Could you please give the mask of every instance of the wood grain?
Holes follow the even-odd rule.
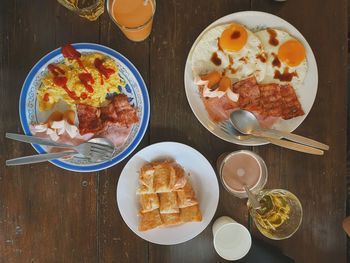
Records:
[[[41,1],[1,1],[1,55],[1,107],[0,114],[1,118],[0,133],[1,142],[0,191],[0,262],[97,262],[97,244],[96,240],[97,232],[97,182],[95,174],[74,173],[62,170],[48,163],[16,167],[4,167],[5,159],[36,153],[30,145],[4,139],[4,132],[22,132],[18,116],[18,103],[21,87],[26,76],[31,68],[42,56],[66,42],[93,41],[98,42],[98,24],[90,24],[88,29],[86,22],[60,7],[56,1],[47,1],[44,7]]]
[[[244,9],[250,9],[249,1],[220,1],[215,2],[205,1],[158,1],[157,6],[157,13],[151,47],[151,71],[150,75],[151,87],[151,104],[150,143],[165,141],[175,141],[187,144],[200,151],[211,163],[215,167],[216,160],[221,153],[243,148],[222,141],[214,136],[201,125],[191,111],[185,95],[183,77],[186,59],[193,42],[204,28],[213,21],[224,15]],[[149,258],[150,262],[219,262],[223,260],[213,251],[211,223],[201,234],[192,240],[176,246],[162,246],[150,244]],[[229,195],[220,184],[220,198],[218,210],[214,218],[224,215],[230,216],[239,222],[247,225],[247,213],[244,201]]]
[[[282,3],[259,0],[252,0],[252,8],[276,14],[291,23],[302,33],[309,43],[315,54],[319,72],[319,80],[318,91],[315,103],[310,113],[301,126],[297,129],[296,133],[330,144],[330,150],[322,157],[317,157],[285,150],[272,146],[259,147],[254,149],[266,160],[269,170],[268,188],[281,188],[289,190],[298,196],[303,206],[303,222],[299,230],[292,238],[280,242],[264,240],[280,248],[286,254],[293,258],[298,262],[346,262],[346,237],[341,228],[341,223],[345,215],[346,186],[345,181],[346,147],[346,84],[347,49],[346,44],[346,1],[337,1],[336,5],[331,1],[320,2],[315,0],[305,1],[289,1]],[[255,231],[255,235],[261,237],[261,235]]]
[[[116,202],[116,187],[118,179],[123,167],[130,158],[127,158],[125,161],[105,171],[101,171],[98,176],[99,182],[98,228],[99,234],[98,241],[99,245],[98,250],[99,260],[102,262],[133,262],[147,262],[148,258],[148,243],[137,236],[130,230],[121,217]],[[101,34],[100,43],[116,50],[125,56],[136,66],[143,78],[150,91],[149,78],[149,41],[145,41],[140,43],[135,43],[128,40],[125,37],[115,24],[109,18],[108,14],[106,13],[101,16]],[[147,131],[139,147],[134,151],[137,152],[149,144],[149,134]],[[130,189],[133,193],[135,190]]]
[[[243,147],[223,142],[210,133],[197,121],[188,104],[184,90],[183,76],[186,57],[193,42],[203,29],[216,19],[234,12],[253,9],[272,13],[282,17],[297,27],[309,42],[315,54],[319,71],[319,88],[315,104],[306,120],[295,132],[329,144],[331,149],[325,156],[319,157],[302,154],[271,146],[254,147],[254,151],[263,157],[269,169],[269,177],[267,187],[288,189],[299,197],[303,205],[304,215],[302,226],[292,238],[279,242],[268,240],[258,233],[247,214],[245,202],[230,195],[220,186],[220,203],[214,219],[225,214],[251,228],[253,235],[277,247],[298,262],[346,262],[346,238],[341,229],[341,222],[345,215],[346,185],[345,180],[346,148],[346,59],[347,9],[345,0],[331,1],[303,0],[292,0],[280,3],[271,0],[169,1],[158,1],[152,36],[142,43],[134,43],[126,39],[105,13],[95,22],[86,21],[62,7],[55,1],[17,1],[5,0],[0,2],[0,146],[0,258],[0,262],[210,262],[225,262],[215,253],[212,243],[211,223],[204,232],[192,240],[176,246],[162,246],[151,244],[137,237],[124,223],[116,206],[116,185],[121,171],[130,157],[119,164],[105,171],[84,174],[65,171],[50,164],[42,164],[8,168],[4,166],[4,160],[18,156],[34,154],[34,150],[28,145],[4,139],[4,132],[22,132],[18,116],[18,101],[22,84],[31,67],[45,54],[65,43],[84,42],[101,43],[118,51],[131,60],[139,70],[148,87],[151,101],[151,116],[149,129],[136,151],[152,143],[163,141],[176,141],[190,145],[200,151],[214,167],[217,157],[222,153],[252,147]]]

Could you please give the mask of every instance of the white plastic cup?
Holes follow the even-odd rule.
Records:
[[[249,251],[251,247],[251,235],[246,227],[238,223],[231,218],[227,216],[222,216],[215,221],[212,228],[213,234],[213,239],[214,247],[217,253],[223,258],[227,260],[238,260],[244,257]]]

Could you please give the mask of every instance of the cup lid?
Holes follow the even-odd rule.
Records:
[[[223,258],[227,260],[237,260],[242,258],[249,252],[251,245],[252,241],[250,233],[246,227],[238,223],[229,223],[224,225],[218,229],[214,236],[214,247],[217,253]]]

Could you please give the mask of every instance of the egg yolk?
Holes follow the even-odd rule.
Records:
[[[279,47],[278,54],[278,58],[284,63],[292,67],[298,66],[301,62],[305,59],[306,55],[304,46],[298,41],[296,40],[289,40],[285,42]]]
[[[248,34],[244,27],[238,24],[233,24],[223,31],[219,39],[219,46],[224,50],[230,51],[232,52],[236,52],[242,49],[245,45],[247,41]]]

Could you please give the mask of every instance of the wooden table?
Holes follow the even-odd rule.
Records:
[[[211,226],[191,241],[176,246],[163,246],[151,244],[137,237],[124,223],[116,206],[116,185],[119,175],[127,160],[107,170],[96,173],[76,173],[65,171],[47,163],[9,168],[4,166],[6,159],[35,153],[30,145],[3,139],[5,132],[22,132],[18,111],[18,101],[22,84],[31,67],[45,54],[65,43],[84,42],[100,43],[121,52],[136,65],[148,86],[151,102],[151,115],[149,129],[136,151],[152,143],[163,141],[177,141],[190,145],[204,154],[214,166],[219,153],[246,148],[255,151],[265,159],[269,170],[268,188],[286,188],[299,197],[303,206],[304,214],[302,226],[292,238],[278,242],[265,239],[257,232],[248,216],[244,201],[230,196],[220,185],[220,202],[215,216],[228,215],[250,228],[254,236],[278,247],[287,255],[299,262],[346,262],[346,238],[340,225],[345,215],[346,106],[347,20],[346,0],[333,1],[329,0],[290,0],[280,3],[269,0],[229,0],[203,1],[187,0],[172,1],[158,0],[152,36],[142,43],[132,43],[125,38],[105,13],[94,23],[80,18],[59,5],[56,1],[18,1],[6,0],[0,2],[0,136],[0,262],[220,262],[224,261],[215,253],[212,243]],[[242,147],[224,142],[209,133],[196,119],[189,106],[184,92],[183,75],[186,56],[197,35],[211,22],[225,15],[242,10],[258,10],[273,13],[289,21],[301,31],[313,49],[319,68],[319,88],[314,106],[297,133],[328,143],[332,149],[323,157],[311,156],[279,148],[271,145],[258,147]]]

